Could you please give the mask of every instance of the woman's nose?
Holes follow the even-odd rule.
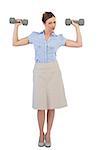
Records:
[[[54,29],[55,25],[55,24],[53,24],[52,26]]]

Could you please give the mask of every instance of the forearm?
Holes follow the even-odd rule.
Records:
[[[82,45],[82,38],[79,26],[77,26],[76,28],[75,26],[76,32],[76,42],[80,45]]]
[[[75,27],[76,33],[76,41],[72,40],[68,40],[67,38],[65,45],[65,46],[74,47],[82,47],[82,38],[79,26],[77,23],[72,22],[73,26]]]
[[[15,24],[14,28],[13,37],[13,46],[20,46],[29,44],[29,42],[28,37],[23,38],[19,39],[18,36],[18,29],[19,25]]]
[[[18,41],[18,25],[15,24],[14,28],[13,37],[13,45],[17,45],[16,44]]]

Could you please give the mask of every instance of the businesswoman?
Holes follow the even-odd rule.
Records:
[[[57,49],[62,46],[75,47],[82,47],[82,39],[79,27],[80,26],[72,21],[72,25],[75,27],[76,35],[76,41],[66,39],[62,34],[56,35],[54,31],[56,26],[56,19],[55,15],[51,12],[45,12],[42,16],[42,21],[44,25],[44,28],[42,32],[37,32],[33,31],[30,35],[24,38],[19,39],[18,36],[18,27],[22,24],[20,19],[20,23],[16,23],[14,27],[13,38],[13,46],[20,46],[29,44],[33,44],[34,45],[35,53],[35,65],[33,71],[33,88],[32,107],[37,110],[37,116],[40,134],[39,137],[38,146],[42,147],[43,146],[50,147],[51,145],[51,130],[54,118],[55,113],[55,109],[64,107],[68,106],[65,94],[62,76],[56,56]],[[44,133],[45,111],[46,109],[47,111],[47,131],[48,132]]]

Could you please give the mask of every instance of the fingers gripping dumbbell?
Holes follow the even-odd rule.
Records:
[[[73,22],[77,23],[81,26],[84,25],[84,19],[80,19],[78,20],[73,20]],[[70,19],[66,19],[65,22],[66,25],[71,25],[72,24],[72,20]]]
[[[10,18],[9,21],[9,23],[13,24],[17,23],[21,23],[21,21],[23,25],[28,25],[28,20],[26,19],[20,19],[20,21],[18,21],[14,18]]]

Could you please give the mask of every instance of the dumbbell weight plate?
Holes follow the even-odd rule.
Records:
[[[10,18],[9,21],[9,23],[13,24],[17,22],[16,21],[15,18]]]
[[[71,19],[66,19],[65,22],[66,25],[70,25],[72,23]]]
[[[28,24],[28,20],[27,19],[23,19],[22,22],[23,25],[27,25]]]
[[[84,19],[79,19],[79,25],[84,25]]]

